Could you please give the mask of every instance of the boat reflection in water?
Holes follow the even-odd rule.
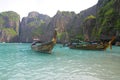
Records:
[[[37,51],[47,53],[51,53],[52,49],[53,49],[55,44],[56,44],[56,39],[57,31],[55,30],[53,37],[53,39],[51,41],[43,43],[40,44],[40,41],[33,42],[31,46],[31,48],[35,51]]]

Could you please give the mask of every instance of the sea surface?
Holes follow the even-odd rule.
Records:
[[[67,47],[63,47],[62,45],[58,44],[56,45],[52,51],[52,54],[46,54],[33,51],[30,46],[32,44],[22,43],[0,43],[0,80],[120,80],[120,47],[115,46],[114,45],[112,50],[108,49],[105,51],[99,51],[81,50],[76,50],[70,49]]]

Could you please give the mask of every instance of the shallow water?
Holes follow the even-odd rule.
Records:
[[[52,52],[54,53],[50,54],[46,54],[37,52],[31,50],[30,44],[16,43],[1,43],[0,46],[0,80],[120,80],[120,47],[113,46],[113,49],[111,50],[107,49],[106,51],[102,51],[78,50],[69,49],[68,47],[62,47],[62,45],[56,45],[53,50]]]

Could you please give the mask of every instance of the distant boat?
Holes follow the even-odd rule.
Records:
[[[115,44],[116,46],[120,46],[120,42],[116,42]]]
[[[104,43],[94,43],[86,42],[76,43],[72,43],[69,47],[72,49],[77,49],[90,50],[106,50],[109,46],[112,50],[112,42],[114,41],[115,37],[111,37],[113,38],[108,42]]]
[[[55,44],[56,44],[56,37],[57,33],[56,30],[55,30],[53,38],[51,41],[43,43],[40,43],[40,41],[37,41],[32,43],[31,48],[35,51],[47,53],[51,53],[52,49],[53,49]]]
[[[5,43],[7,42],[3,42],[1,43]]]

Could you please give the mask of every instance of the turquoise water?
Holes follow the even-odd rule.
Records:
[[[53,53],[51,54],[46,54],[35,52],[31,50],[30,44],[16,43],[6,43],[2,44],[1,42],[0,47],[0,80],[120,80],[120,47],[115,47],[114,45],[112,50],[100,51],[95,51],[77,50],[73,50],[66,47],[62,47],[62,45],[56,45],[53,50]]]

